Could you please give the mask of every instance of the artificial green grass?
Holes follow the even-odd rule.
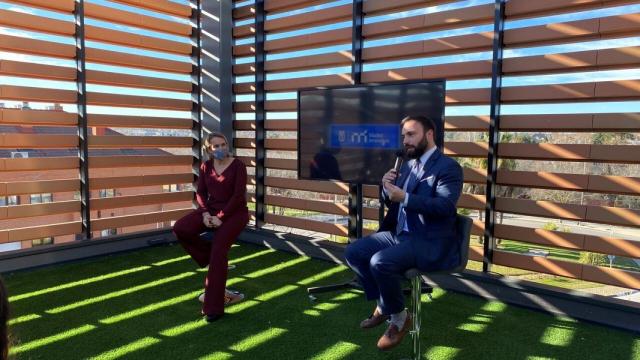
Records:
[[[230,257],[238,268],[229,271],[229,286],[245,293],[246,300],[228,308],[226,317],[208,325],[199,317],[200,305],[196,298],[202,287],[204,275],[178,246],[161,247],[5,275],[13,312],[10,329],[14,339],[12,354],[15,359],[377,359],[397,359],[410,356],[410,337],[390,353],[379,352],[375,345],[385,326],[367,331],[359,329],[358,323],[371,312],[373,304],[365,302],[360,291],[346,291],[322,294],[312,303],[307,296],[306,287],[344,281],[353,276],[346,267],[244,244],[231,249]],[[422,347],[424,355],[432,359],[640,359],[640,339],[634,334],[565,319],[464,295],[436,290],[434,300],[423,303]]]

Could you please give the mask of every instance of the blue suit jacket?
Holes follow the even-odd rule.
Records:
[[[437,149],[429,158],[418,175],[418,181],[413,188],[408,188],[409,200],[405,209],[407,217],[408,235],[413,246],[417,261],[417,267],[422,271],[432,271],[449,268],[459,263],[459,240],[455,233],[456,205],[462,191],[463,179],[462,167],[454,160],[444,155]],[[395,232],[398,217],[399,203],[390,202],[385,196],[385,202],[389,209],[379,230]],[[396,183],[401,188],[410,173],[408,162],[404,162],[400,172],[400,177]]]

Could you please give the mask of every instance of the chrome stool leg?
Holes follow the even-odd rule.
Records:
[[[411,312],[413,319],[413,329],[411,332],[413,342],[412,347],[412,360],[419,360],[421,352],[420,347],[421,307],[421,297],[422,287],[421,276],[415,276],[412,280],[412,284],[411,288],[412,294],[412,307]]]

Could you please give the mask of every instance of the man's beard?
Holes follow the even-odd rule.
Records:
[[[427,148],[428,148],[428,144],[427,137],[423,135],[423,139],[420,142],[416,147],[410,146],[405,147],[405,152],[408,158],[411,159],[416,159],[420,157],[425,153]]]

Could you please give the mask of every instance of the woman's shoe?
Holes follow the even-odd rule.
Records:
[[[244,299],[244,294],[243,294],[239,292],[234,292],[229,290],[225,290],[224,306],[228,306],[241,301]]]
[[[225,306],[233,304],[242,301],[244,298],[244,294],[241,293],[237,291],[233,291],[228,289],[225,289],[225,295],[224,302]],[[204,299],[205,293],[203,292],[198,296],[198,300],[202,303],[204,303]]]

